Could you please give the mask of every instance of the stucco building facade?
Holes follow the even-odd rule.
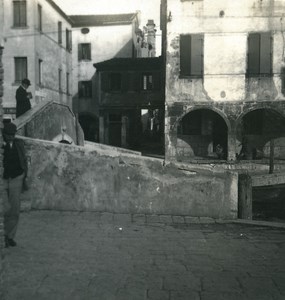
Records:
[[[73,52],[72,56],[73,60],[73,111],[79,116],[79,120],[85,132],[86,138],[93,140],[88,132],[93,132],[98,131],[99,122],[98,113],[98,103],[96,100],[96,90],[95,83],[96,71],[93,64],[116,57],[126,58],[127,57],[136,57],[135,42],[135,33],[139,25],[139,13],[133,13],[129,14],[107,15],[77,15],[70,16],[73,22]],[[98,141],[98,134],[95,140]]]
[[[166,158],[170,160],[190,161],[194,159],[221,159],[235,162],[241,151],[245,152],[245,159],[258,159],[269,155],[269,145],[271,140],[275,141],[275,156],[284,157],[285,122],[284,69],[284,19],[283,14],[285,7],[284,1],[254,0],[231,1],[191,0],[162,0],[162,20],[166,20],[163,32],[164,39],[163,52],[166,64],[166,84],[165,152]]]
[[[14,113],[16,104],[15,97],[15,93],[22,79],[26,77],[29,78],[32,84],[29,89],[33,96],[31,100],[32,106],[44,100],[53,100],[71,107],[72,82],[72,44],[71,21],[59,7],[51,0],[40,0],[36,1],[30,0],[22,1],[17,1],[1,0],[4,12],[1,24],[3,27],[3,33],[1,38],[5,50],[3,56],[3,61],[5,72],[3,105],[5,110],[6,117],[14,117]]]

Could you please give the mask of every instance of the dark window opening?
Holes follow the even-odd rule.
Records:
[[[122,77],[120,73],[111,73],[113,74],[109,74],[109,86],[111,91],[119,91],[121,90],[122,82]]]
[[[38,5],[38,30],[41,31],[42,31],[42,6],[40,5]]]
[[[203,62],[203,39],[204,39],[203,35],[197,34],[192,35],[181,35],[180,38],[180,76],[190,76],[200,78],[202,78],[203,74],[203,67],[204,69]]]
[[[61,44],[62,44],[62,22],[59,21],[58,24],[58,43]]]
[[[60,69],[58,69],[58,82],[59,92],[63,91],[62,90],[62,70]]]
[[[66,49],[67,51],[71,51],[72,49],[72,34],[71,30],[67,29],[66,30]]]
[[[16,83],[20,83],[22,80],[23,79],[28,77],[27,67],[27,58],[25,57],[16,57],[14,58],[15,66],[15,81]]]
[[[79,98],[91,98],[92,96],[92,81],[80,81],[78,84],[78,90]]]

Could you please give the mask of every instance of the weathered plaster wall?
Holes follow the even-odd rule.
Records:
[[[57,141],[66,140],[73,143],[73,144],[84,145],[84,135],[82,130],[74,115],[71,110],[68,106],[53,102],[48,102],[37,106],[32,109],[25,114],[16,119],[14,122],[17,126],[18,130],[17,134],[20,135],[33,138],[38,139],[53,141]]]
[[[32,202],[32,208],[39,209],[82,210],[107,211],[126,213],[173,214],[195,216],[205,216],[217,218],[237,218],[237,174],[230,172],[214,172],[202,170],[195,171],[179,169],[178,165],[170,164],[164,166],[163,161],[129,154],[120,154],[104,149],[93,150],[79,147],[32,140],[24,138],[27,150],[31,158],[31,171],[33,183],[28,195]]]
[[[33,93],[32,105],[45,100],[57,99],[60,102],[71,106],[71,95],[67,95],[66,90],[66,72],[70,73],[70,90],[72,87],[72,59],[71,54],[66,49],[66,36],[65,32],[66,28],[71,29],[71,25],[63,16],[53,9],[47,1],[43,0],[34,1],[30,0],[26,1],[27,5],[27,27],[17,28],[13,28],[13,1],[8,0],[4,0],[4,9],[5,11],[3,29],[4,35],[4,45],[6,50],[3,57],[4,67],[6,74],[4,84],[5,95],[3,99],[4,107],[16,107],[15,93],[20,83],[15,83],[15,74],[14,57],[27,57],[27,67],[28,77],[32,84],[28,90]],[[37,5],[42,5],[42,33],[38,29],[38,16]],[[58,31],[57,27],[58,21],[62,21],[62,45],[58,44]],[[59,90],[58,68],[62,70],[62,88],[61,93]],[[42,59],[42,84],[39,83],[39,59]]]
[[[132,57],[133,45],[133,27],[131,23],[127,25],[91,26],[90,25],[88,34],[81,34],[81,28],[73,27],[73,51],[72,55],[73,61],[73,109],[76,113],[87,112],[92,112],[93,114],[97,114],[96,103],[93,98],[78,98],[78,81],[86,81],[93,80],[93,97],[97,98],[95,92],[97,88],[95,80],[96,71],[93,65],[95,63],[107,60],[116,57]],[[85,61],[78,61],[78,43],[91,43],[91,60]]]
[[[175,159],[177,155],[177,124],[182,116],[197,106],[204,106],[221,114],[230,125],[228,129],[228,160],[235,160],[236,144],[241,142],[237,140],[235,131],[238,123],[239,114],[254,109],[263,102],[271,102],[277,111],[280,107],[280,103],[285,101],[282,89],[280,72],[284,62],[284,22],[282,12],[285,8],[285,1],[261,0],[249,0],[233,1],[229,0],[213,1],[209,0],[197,1],[183,1],[167,0],[167,15],[170,11],[173,19],[167,23],[166,62],[166,116],[165,125],[166,155],[167,159]],[[273,77],[246,78],[247,58],[247,37],[249,33],[271,31],[273,39],[272,69]],[[197,34],[204,34],[203,55],[204,59],[204,74],[202,79],[186,78],[180,78],[180,49],[179,40],[180,34]],[[284,116],[284,107],[281,112]]]

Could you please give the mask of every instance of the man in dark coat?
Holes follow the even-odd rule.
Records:
[[[4,171],[3,175],[4,181],[4,188],[6,192],[4,203],[4,223],[5,243],[5,247],[12,247],[16,246],[16,242],[13,240],[16,234],[20,213],[20,197],[23,187],[24,180],[26,179],[28,168],[27,158],[25,153],[24,144],[22,140],[15,138],[15,136],[17,129],[15,124],[11,123],[4,123],[3,136],[4,141],[3,146],[3,163]]]
[[[25,78],[25,79],[22,80],[21,84],[17,90],[16,93],[16,118],[20,116],[26,112],[27,111],[31,109],[31,105],[30,100],[32,98],[32,94],[29,92],[27,92],[28,87],[31,85],[30,80]]]

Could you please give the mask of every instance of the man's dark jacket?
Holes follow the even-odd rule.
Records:
[[[27,111],[31,109],[31,105],[30,101],[28,97],[28,92],[24,89],[22,85],[17,89],[16,94],[16,117],[18,117],[23,114]]]

